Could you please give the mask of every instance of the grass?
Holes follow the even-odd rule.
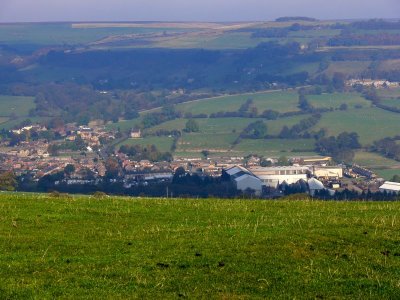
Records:
[[[3,129],[9,130],[14,128],[14,127],[18,126],[24,121],[28,119],[33,123],[39,123],[48,121],[51,118],[49,117],[20,117],[15,119],[9,120],[3,123],[0,123],[0,130]]]
[[[267,155],[275,157],[278,157],[282,155],[298,156],[311,155],[316,155],[316,153],[312,151],[315,147],[315,141],[312,139],[296,139],[292,140],[274,139],[267,139],[253,140],[247,139],[241,141],[233,150],[243,152],[246,154],[254,154],[254,153]],[[291,151],[296,150],[296,153]]]
[[[354,162],[362,166],[373,167],[387,167],[400,166],[400,162],[387,158],[384,157],[376,153],[367,152],[363,151],[357,151],[354,158]]]
[[[336,73],[339,72],[339,73],[343,73],[355,76],[360,76],[363,71],[367,70],[370,64],[370,61],[331,61],[328,68],[323,72],[329,76],[333,76],[335,72]]]
[[[323,114],[321,121],[312,130],[317,130],[321,128],[327,129],[329,135],[337,135],[340,133],[345,131],[350,132],[357,132],[360,137],[360,142],[364,145],[372,144],[373,141],[379,140],[385,137],[389,137],[398,135],[399,129],[398,125],[400,121],[400,114],[390,112],[375,108],[365,108],[361,109],[350,109],[346,111],[337,111]]]
[[[128,139],[120,143],[118,146],[127,145],[133,146],[136,145],[146,146],[151,145],[156,145],[156,146],[159,151],[166,152],[170,152],[173,141],[173,138],[167,137],[155,137],[151,136],[149,137],[138,139]]]
[[[141,124],[142,120],[142,118],[140,117],[135,119],[129,120],[124,120],[119,122],[107,124],[106,127],[109,130],[117,130],[118,128],[122,131],[126,131],[130,130],[136,126],[138,126]]]
[[[284,112],[297,111],[298,97],[296,91],[277,91],[273,92],[253,93],[219,97],[204,99],[178,105],[178,109],[184,112],[190,112],[194,114],[198,114],[202,113],[209,114],[221,111],[237,111],[243,103],[244,104],[248,99],[253,99],[254,106],[258,109],[260,113],[267,109],[275,110],[284,113]]]
[[[385,179],[386,180],[390,180],[396,175],[400,175],[400,168],[391,169],[379,168],[373,168],[372,170],[380,177]]]
[[[312,105],[317,108],[328,108],[338,109],[342,103],[347,104],[349,108],[354,108],[355,105],[361,105],[362,107],[366,107],[370,106],[370,102],[369,102],[359,94],[355,93],[336,93],[332,94],[310,95],[306,97]]]
[[[4,117],[0,117],[0,124],[6,123],[9,119],[10,118]]]
[[[229,134],[225,133],[211,134],[191,133],[193,134],[183,134],[178,144],[177,151],[184,151],[189,152],[193,151],[196,152],[200,152],[205,149],[212,151],[219,151],[226,152],[231,146],[238,136],[238,134]]]
[[[138,298],[157,299],[186,298],[273,299],[278,298],[397,299],[400,280],[400,223],[398,217],[400,203],[324,202],[251,201],[245,200],[181,200],[110,198],[101,200],[86,197],[70,198],[53,198],[42,195],[25,196],[19,194],[1,196],[0,241],[0,292],[3,298]]]
[[[0,25],[0,41],[9,44],[26,44],[49,45],[76,44],[83,44],[93,42],[109,36],[129,34],[148,34],[167,31],[182,31],[182,29],[174,28],[149,28],[144,25],[141,27],[124,27],[72,28],[70,23],[36,24],[24,24],[4,24]]]
[[[8,117],[12,115],[19,116],[28,116],[30,110],[34,108],[35,108],[34,98],[32,97],[14,96],[0,95],[0,116],[3,117]]]

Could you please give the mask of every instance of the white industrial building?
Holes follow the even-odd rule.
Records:
[[[400,183],[394,182],[392,182],[386,181],[383,185],[379,187],[379,190],[382,192],[392,193],[399,194],[400,192]]]
[[[300,180],[307,181],[310,171],[309,167],[305,166],[288,166],[284,167],[258,167],[250,168],[249,171],[254,175],[260,179],[265,185],[269,187],[276,188],[280,184],[284,182],[290,185],[296,183]]]
[[[260,196],[262,193],[263,182],[258,178],[254,176],[246,174],[243,175],[234,179],[237,189],[243,192],[250,191],[248,190],[254,191],[257,196]]]
[[[257,196],[261,196],[263,187],[263,182],[258,178],[252,174],[246,169],[242,167],[238,166],[236,166],[225,170],[226,172],[231,178],[235,184],[237,189],[244,192],[251,190],[254,191]]]
[[[343,177],[343,167],[339,166],[313,166],[312,168],[312,172],[315,177],[319,179],[332,180],[337,180]]]

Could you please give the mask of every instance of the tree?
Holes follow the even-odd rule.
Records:
[[[106,177],[109,178],[114,178],[118,176],[119,172],[119,165],[117,160],[112,158],[109,158],[105,163],[106,173]]]
[[[339,108],[341,111],[344,111],[348,109],[348,105],[346,103],[342,103]]]
[[[5,191],[13,191],[15,190],[17,186],[17,182],[16,177],[14,173],[10,171],[7,171],[7,172],[0,174],[0,190]]]
[[[346,78],[345,74],[337,72],[333,74],[332,82],[333,88],[338,91],[343,91],[345,87],[345,82]]]
[[[394,175],[391,180],[392,182],[396,182],[400,183],[400,175]]]
[[[244,130],[242,134],[243,139],[244,138],[259,139],[264,138],[267,133],[267,125],[262,121],[256,121],[256,122],[249,124]]]
[[[290,164],[288,158],[286,156],[282,156],[278,158],[278,165],[281,166],[289,166]]]
[[[64,169],[64,173],[68,176],[69,176],[75,172],[75,166],[71,164],[67,164],[69,165],[66,165]]]
[[[208,157],[210,153],[209,150],[202,150],[201,153],[206,159]]]
[[[299,97],[299,103],[298,107],[302,110],[305,111],[309,111],[313,110],[313,106],[311,105],[307,99],[304,94],[300,94]]]
[[[199,132],[199,126],[197,122],[193,119],[189,119],[186,123],[185,127],[185,131],[190,133],[191,132]]]

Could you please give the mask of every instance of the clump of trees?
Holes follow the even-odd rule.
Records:
[[[199,132],[199,126],[197,122],[193,119],[190,119],[186,122],[184,131],[190,133],[195,132]]]
[[[324,137],[317,140],[316,145],[316,150],[323,155],[332,156],[335,161],[342,162],[351,162],[354,157],[354,150],[360,148],[359,137],[357,133],[353,132],[349,133],[348,132],[344,132],[335,137],[336,136]]]
[[[0,174],[0,190],[3,191],[13,191],[16,189],[17,185],[17,180],[15,175],[12,171],[8,171]]]
[[[240,136],[242,138],[256,139],[260,139],[265,138],[265,137],[267,134],[267,126],[264,122],[260,120],[261,121],[257,121],[250,124],[244,129]]]
[[[386,157],[397,160],[400,160],[400,145],[396,143],[397,138],[385,138],[374,142],[371,150],[379,153],[385,156]]]
[[[297,124],[296,124],[290,128],[288,126],[284,126],[281,131],[279,135],[280,138],[285,139],[291,139],[305,137],[309,137],[309,134],[305,133],[303,136],[302,133],[303,132],[313,127],[318,123],[321,118],[321,114],[316,114],[306,119],[302,120]]]

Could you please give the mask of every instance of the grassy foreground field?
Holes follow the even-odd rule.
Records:
[[[398,297],[400,290],[400,220],[398,215],[400,203],[322,202],[300,201],[184,200],[111,198],[101,200],[87,197],[75,198],[53,198],[45,196],[3,195],[0,199],[0,296],[4,299],[25,298],[144,298],[159,299],[184,297],[191,298],[251,299],[256,298],[302,298],[393,299]]]

